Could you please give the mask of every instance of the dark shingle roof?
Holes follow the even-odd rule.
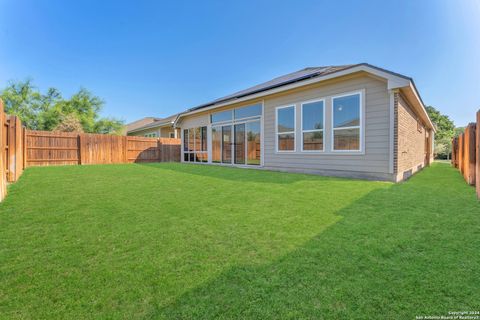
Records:
[[[300,81],[319,76],[322,76],[339,71],[350,68],[357,65],[341,65],[339,66],[308,67],[273,79],[268,81],[243,90],[234,93],[190,109],[187,111],[192,111],[214,105],[223,102],[240,98],[245,96],[264,91],[289,84]]]

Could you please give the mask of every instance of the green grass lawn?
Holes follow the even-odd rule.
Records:
[[[84,319],[88,318],[237,319],[413,319],[417,315],[445,315],[449,311],[480,310],[480,203],[475,198],[474,189],[467,186],[457,171],[444,164],[436,163],[404,183],[396,184],[209,166],[172,164],[84,166],[33,168],[26,170],[19,182],[10,187],[8,197],[0,206],[0,318]]]

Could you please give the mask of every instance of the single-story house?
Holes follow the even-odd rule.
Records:
[[[139,126],[136,126],[132,128],[128,128],[126,134],[132,136],[156,137],[165,138],[180,138],[180,129],[176,129],[172,126],[174,122],[177,117],[177,114],[164,118],[152,118],[152,117],[140,119],[132,123],[134,124],[145,119],[153,119],[153,121],[149,121]]]
[[[143,118],[142,118],[126,124],[124,127],[123,133],[121,134],[125,135],[129,132],[134,130],[140,127],[142,127],[148,124],[152,123],[156,121],[161,120],[161,118],[151,117],[145,117]]]
[[[179,114],[174,121],[174,128],[181,128],[182,150],[182,162],[212,164],[327,175],[393,181],[404,180],[420,169],[430,164],[433,158],[433,142],[435,129],[426,111],[418,91],[412,79],[406,76],[364,63],[362,64],[306,68],[280,77],[193,108]]]

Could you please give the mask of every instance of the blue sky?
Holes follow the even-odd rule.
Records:
[[[425,103],[433,105],[453,119],[458,127],[474,120],[474,114],[480,107],[480,3],[474,0],[450,1],[226,1],[56,1],[0,0],[0,88],[5,87],[9,80],[32,78],[41,91],[55,86],[68,96],[83,86],[105,100],[104,116],[112,116],[128,121],[147,116],[167,116],[232,92],[308,66],[334,65],[366,62],[413,77]]]

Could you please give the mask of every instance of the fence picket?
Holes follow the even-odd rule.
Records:
[[[5,197],[7,190],[7,182],[14,182],[18,180],[24,169],[29,166],[62,165],[95,164],[125,163],[140,162],[180,161],[180,139],[160,138],[154,138],[93,134],[38,131],[28,130],[22,127],[22,123],[18,117],[5,115],[3,102],[0,98],[0,201]]]
[[[475,166],[476,178],[476,188],[477,198],[479,198],[480,200],[480,110],[479,110],[476,115],[476,125],[475,138],[475,142],[474,147],[475,145],[476,162]]]
[[[8,127],[5,126],[6,122],[6,116],[4,110],[3,102],[0,98],[0,150],[2,153],[0,156],[0,200],[3,200],[6,195],[7,191],[7,178],[6,174],[7,170],[6,162],[7,154],[5,151],[7,151],[6,147],[7,139]]]
[[[180,161],[180,139],[162,138],[151,138],[128,136],[120,136],[82,133],[78,134],[56,132],[34,131],[26,130],[27,141],[26,145],[27,155],[27,166],[54,165],[77,164],[106,164],[121,163],[144,162],[159,162]]]
[[[476,114],[476,123],[471,123],[465,128],[465,132],[452,140],[452,165],[459,169],[465,180],[469,184],[475,186],[477,196],[480,200],[480,109]]]

